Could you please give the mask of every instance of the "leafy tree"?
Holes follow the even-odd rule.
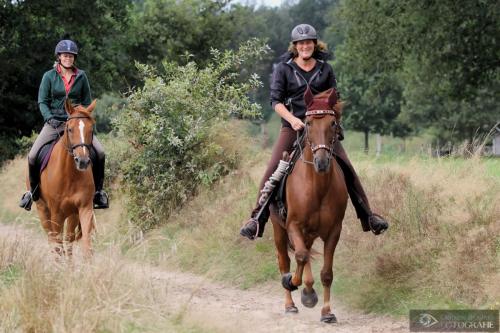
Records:
[[[397,121],[401,108],[401,99],[402,90],[397,73],[401,51],[392,45],[399,37],[397,22],[386,18],[398,16],[401,10],[400,6],[392,6],[376,1],[368,1],[354,0],[342,3],[335,13],[336,27],[329,32],[338,31],[342,36],[336,40],[343,40],[342,44],[337,46],[335,66],[337,70],[340,89],[348,103],[345,113],[346,126],[365,133],[365,150],[368,150],[368,136],[370,132],[385,134],[391,133],[402,136],[407,135],[409,128]]]
[[[348,123],[355,128],[381,132],[391,132],[398,135],[407,135],[409,130],[430,129],[437,138],[454,141],[471,140],[474,136],[486,133],[498,120],[498,108],[500,97],[500,52],[498,46],[500,7],[496,2],[478,0],[472,1],[462,1],[373,0],[367,1],[343,1],[335,13],[337,28],[328,30],[332,33],[338,32],[337,40],[343,41],[337,52],[337,68],[341,74],[340,79],[351,100],[351,111],[346,111]],[[375,124],[373,114],[378,114],[376,119],[383,120],[383,124]]]
[[[61,38],[73,38],[80,47],[81,53],[77,60],[77,65],[87,71],[94,95],[98,95],[106,90],[122,86],[122,76],[120,71],[125,60],[119,51],[122,34],[127,23],[127,12],[128,0],[104,0],[49,2],[40,0],[18,1],[0,0],[0,74],[0,137],[9,138],[8,156],[2,155],[0,159],[12,157],[17,149],[13,138],[31,133],[32,129],[41,125],[41,117],[38,110],[37,99],[38,87],[44,72],[52,67],[54,59],[54,47]]]

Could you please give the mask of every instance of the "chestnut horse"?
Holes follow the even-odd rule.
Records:
[[[64,133],[54,147],[49,162],[40,177],[40,198],[36,202],[40,221],[48,236],[49,245],[53,246],[53,251],[58,257],[63,255],[72,256],[72,243],[81,238],[83,243],[83,253],[86,259],[92,255],[91,238],[91,233],[94,227],[93,197],[95,191],[90,158],[90,151],[92,147],[94,121],[91,114],[95,106],[95,100],[86,108],[82,106],[73,107],[68,98],[65,102],[65,109],[69,116],[66,122]],[[67,218],[66,232],[63,237],[64,222]],[[67,244],[64,250],[63,240]]]
[[[336,91],[332,89],[314,96],[308,88],[304,96],[307,108],[305,123],[304,143],[300,143],[301,155],[286,181],[286,198],[287,216],[284,222],[278,215],[276,209],[272,209],[271,217],[273,224],[275,245],[277,250],[280,271],[282,275],[282,284],[285,289],[285,312],[290,313],[298,312],[292,298],[291,292],[301,285],[304,279],[305,287],[302,291],[301,302],[308,307],[314,307],[319,301],[313,286],[314,281],[311,269],[311,248],[316,238],[320,237],[324,243],[323,266],[321,273],[321,281],[324,288],[324,302],[321,312],[321,322],[336,323],[336,316],[331,312],[330,297],[330,290],[333,278],[332,268],[334,252],[339,239],[348,198],[347,190],[342,170],[333,155],[341,112],[341,103],[337,103]],[[288,244],[294,249],[297,266],[294,274],[290,274],[290,259],[288,255]]]

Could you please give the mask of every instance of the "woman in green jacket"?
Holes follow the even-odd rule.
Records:
[[[44,74],[39,88],[38,101],[39,107],[45,123],[28,155],[30,191],[23,194],[19,206],[27,210],[31,209],[32,202],[38,200],[40,195],[39,186],[40,173],[36,161],[38,155],[41,148],[48,143],[58,138],[64,130],[68,116],[64,108],[64,102],[68,97],[72,103],[87,106],[91,104],[91,95],[89,81],[84,71],[77,68],[74,64],[78,54],[78,47],[72,40],[60,40],[55,49],[56,61],[53,68]],[[94,208],[109,208],[107,193],[103,191],[105,154],[102,146],[94,134],[92,143],[96,156],[96,160],[92,167],[96,191],[94,198]]]

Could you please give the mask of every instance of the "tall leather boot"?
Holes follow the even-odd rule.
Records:
[[[359,218],[364,232],[371,231],[376,235],[383,233],[384,231],[388,229],[388,222],[381,216],[372,212],[365,192],[357,175],[345,152],[339,143],[335,148],[336,153],[339,153],[335,157],[342,169],[346,183],[347,189],[358,218]]]
[[[95,187],[96,192],[95,192],[93,201],[94,209],[104,209],[109,208],[109,201],[107,193],[103,189],[104,180],[105,164],[105,156],[100,160],[96,158],[95,162],[92,166],[93,175]]]
[[[37,201],[40,196],[39,184],[40,180],[40,171],[38,165],[32,165],[28,162],[28,174],[30,186],[30,190],[24,193],[19,203],[19,207],[23,208],[30,212],[33,201]]]

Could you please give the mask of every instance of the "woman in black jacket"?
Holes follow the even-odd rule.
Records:
[[[304,100],[304,93],[309,85],[313,95],[337,86],[333,68],[327,63],[326,45],[318,40],[317,33],[311,25],[301,24],[292,29],[290,50],[282,56],[279,63],[274,68],[271,85],[271,102],[273,109],[282,117],[282,125],[278,139],[273,149],[272,156],[260,184],[259,193],[269,191],[266,187],[266,183],[276,169],[284,151],[291,152],[292,146],[297,137],[296,131],[301,131],[305,126],[303,121],[305,117],[306,107]],[[334,148],[336,157],[344,173],[348,191],[358,217],[361,221],[363,231],[371,231],[377,235],[385,231],[388,227],[388,223],[380,216],[372,212],[367,198],[359,179],[346,154],[339,140],[336,140]],[[258,201],[256,206],[240,231],[241,235],[251,239],[262,236],[264,228],[259,228],[259,223],[262,227],[269,218],[269,207],[264,207]]]

